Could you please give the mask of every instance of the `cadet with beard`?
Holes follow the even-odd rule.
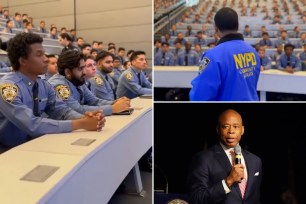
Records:
[[[92,84],[92,88],[91,90],[98,98],[103,99],[110,100],[114,100],[116,99],[115,92],[115,84],[112,78],[108,73],[112,73],[113,69],[114,56],[112,53],[103,51],[103,52],[99,53],[96,58],[97,66],[96,76],[90,79],[90,83]]]
[[[99,110],[102,109],[105,115],[110,115],[113,113],[118,113],[130,109],[130,100],[125,98],[120,100],[113,101],[100,99],[93,95],[87,87],[85,83],[85,74],[84,70],[85,66],[84,55],[74,50],[65,52],[60,56],[58,60],[58,64],[59,74],[55,75],[48,80],[54,88],[56,92],[63,101],[67,103],[67,105],[79,113],[83,113],[87,111]]]

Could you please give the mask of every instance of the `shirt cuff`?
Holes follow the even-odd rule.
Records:
[[[71,120],[68,120],[64,121],[59,121],[59,133],[64,133],[73,131],[72,130],[72,122]]]
[[[225,181],[226,180],[222,180],[222,184],[226,194],[228,194],[230,191],[231,193],[231,191],[227,185]]]

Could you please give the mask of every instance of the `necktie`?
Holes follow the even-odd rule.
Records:
[[[263,64],[263,60],[264,59],[260,58],[260,63],[262,67]]]
[[[291,57],[287,56],[287,66],[291,66],[291,63],[290,58]]]
[[[88,86],[87,86],[90,91],[91,89],[91,82],[88,82]]]
[[[164,65],[165,63],[165,54],[164,52],[162,56],[161,63],[159,64]]]
[[[265,39],[264,41],[264,45],[267,45],[267,41]]]
[[[185,66],[188,66],[188,53],[186,51],[185,58]]]
[[[105,78],[108,82],[113,92],[113,94],[114,100],[116,97],[116,93],[115,88],[113,83],[109,81],[109,78],[107,74],[106,73]]]
[[[80,102],[79,100],[80,104],[83,104],[83,92],[80,87],[76,87],[76,88],[80,95]]]
[[[137,75],[138,77],[140,87],[141,86],[142,86],[141,80],[141,76],[139,72]]]
[[[191,35],[191,31],[189,31],[188,34],[189,37]]]
[[[38,93],[39,89],[38,84],[39,83],[35,82],[32,89],[33,97],[34,106],[33,107],[33,114],[38,117],[39,115],[40,117],[39,108],[39,104]]]
[[[238,183],[239,187],[242,197],[243,200],[244,197],[247,184],[247,181],[245,176],[244,178],[239,184]],[[232,164],[234,167],[235,163],[235,154],[233,148],[232,150],[231,148],[230,153],[232,160]]]

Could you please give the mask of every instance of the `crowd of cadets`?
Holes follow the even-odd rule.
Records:
[[[299,18],[294,20],[288,7],[288,2],[284,0],[281,6],[279,1],[272,1],[272,7],[271,12],[264,3],[261,7],[250,0],[245,6],[246,1],[239,1],[231,1],[231,7],[238,3],[238,8],[242,8],[240,12],[242,16],[257,16],[260,12],[265,14],[262,20],[270,20],[272,24],[279,25],[279,31],[267,31],[268,26],[262,25],[260,31],[256,32],[252,32],[250,25],[245,25],[242,33],[245,38],[259,38],[257,43],[253,45],[259,53],[261,57],[262,70],[273,68],[277,68],[286,71],[287,64],[293,66],[294,71],[304,70],[306,57],[306,32],[301,31],[299,24],[306,24],[306,12],[299,7],[297,1],[290,2],[293,6],[294,11]],[[205,3],[191,7],[185,12],[177,23],[172,25],[170,30],[160,39],[154,40],[154,65],[163,66],[197,66],[205,50],[209,49],[217,45],[219,38],[213,30],[209,30],[206,28],[212,24],[214,14],[221,3],[225,5],[227,1],[206,1]],[[289,31],[285,30],[284,24],[297,24],[294,29]],[[188,21],[193,24],[198,24],[202,25],[200,30],[193,30],[192,25],[186,24]],[[186,25],[186,31],[178,31],[176,25]],[[265,53],[265,49],[275,49],[273,53],[268,57]],[[305,49],[295,55],[294,48]],[[291,42],[290,38],[300,38],[295,43]],[[277,40],[272,42],[270,37],[277,38]],[[301,1],[304,8],[306,4],[306,1]],[[199,9],[199,5],[202,7]]]

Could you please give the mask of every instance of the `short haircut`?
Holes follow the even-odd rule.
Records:
[[[57,32],[57,27],[51,27],[50,29],[50,33],[53,29],[56,29]]]
[[[99,62],[97,61],[102,60],[107,57],[110,56],[114,59],[115,56],[111,53],[106,51],[103,51],[99,53],[96,57],[96,62]]]
[[[91,55],[86,55],[88,56],[84,56],[84,60],[85,62],[89,59],[93,59],[91,60],[95,61],[94,57]]]
[[[17,12],[15,14],[16,17],[17,15],[21,16],[21,14]]]
[[[78,36],[77,41],[80,39],[84,40],[83,37],[79,37]]]
[[[72,37],[67,33],[61,33],[60,36],[62,39],[66,39],[71,42],[72,41]]]
[[[113,59],[113,61],[117,60],[121,62],[119,57],[118,56],[114,56]]]
[[[57,58],[57,56],[53,54],[46,54],[46,57],[49,58]]]
[[[126,66],[127,66],[127,64],[131,61],[125,61],[123,65]]]
[[[216,27],[221,31],[233,30],[237,31],[239,26],[238,17],[238,15],[236,11],[230,8],[226,7],[222,8],[215,14],[215,15],[214,19]]]
[[[84,49],[87,47],[91,47],[91,45],[87,43],[85,43],[80,47],[82,51]]]
[[[117,49],[113,46],[109,47],[108,46],[108,51],[112,49],[116,49],[115,50]]]
[[[162,46],[167,45],[169,48],[169,43],[165,42],[164,43],[163,41]]]
[[[263,32],[262,35],[266,35],[269,36],[268,32]]]
[[[93,40],[92,45],[96,43],[98,44],[98,41],[94,41]]]
[[[15,35],[15,37],[11,38],[8,43],[8,49],[7,47],[8,57],[9,59],[13,68],[14,71],[19,70],[20,66],[19,59],[21,57],[25,59],[29,56],[30,52],[31,52],[30,45],[37,43],[41,43],[43,42],[43,38],[36,34],[32,33],[20,33]]]
[[[70,32],[72,32],[76,31],[76,29],[71,29]]]
[[[59,73],[64,76],[65,76],[65,69],[69,69],[72,70],[75,68],[79,67],[81,58],[82,59],[84,59],[84,55],[78,51],[74,50],[69,50],[63,53],[59,56],[57,64]]]
[[[97,52],[98,54],[98,50],[93,48],[92,48],[90,52],[91,55],[93,52]]]
[[[295,46],[291,44],[287,43],[289,44],[287,44],[284,46],[284,50],[289,47],[291,47],[293,50],[295,47]]]
[[[143,51],[136,51],[131,55],[130,60],[131,62],[136,59],[138,59],[136,58],[140,55],[145,55],[147,54]]]
[[[119,47],[118,50],[118,52],[123,51],[125,51],[125,48],[121,47]]]
[[[101,41],[99,41],[98,44],[99,45],[103,44],[103,42]]]
[[[127,53],[128,56],[130,54],[136,51],[133,50],[129,50]]]

